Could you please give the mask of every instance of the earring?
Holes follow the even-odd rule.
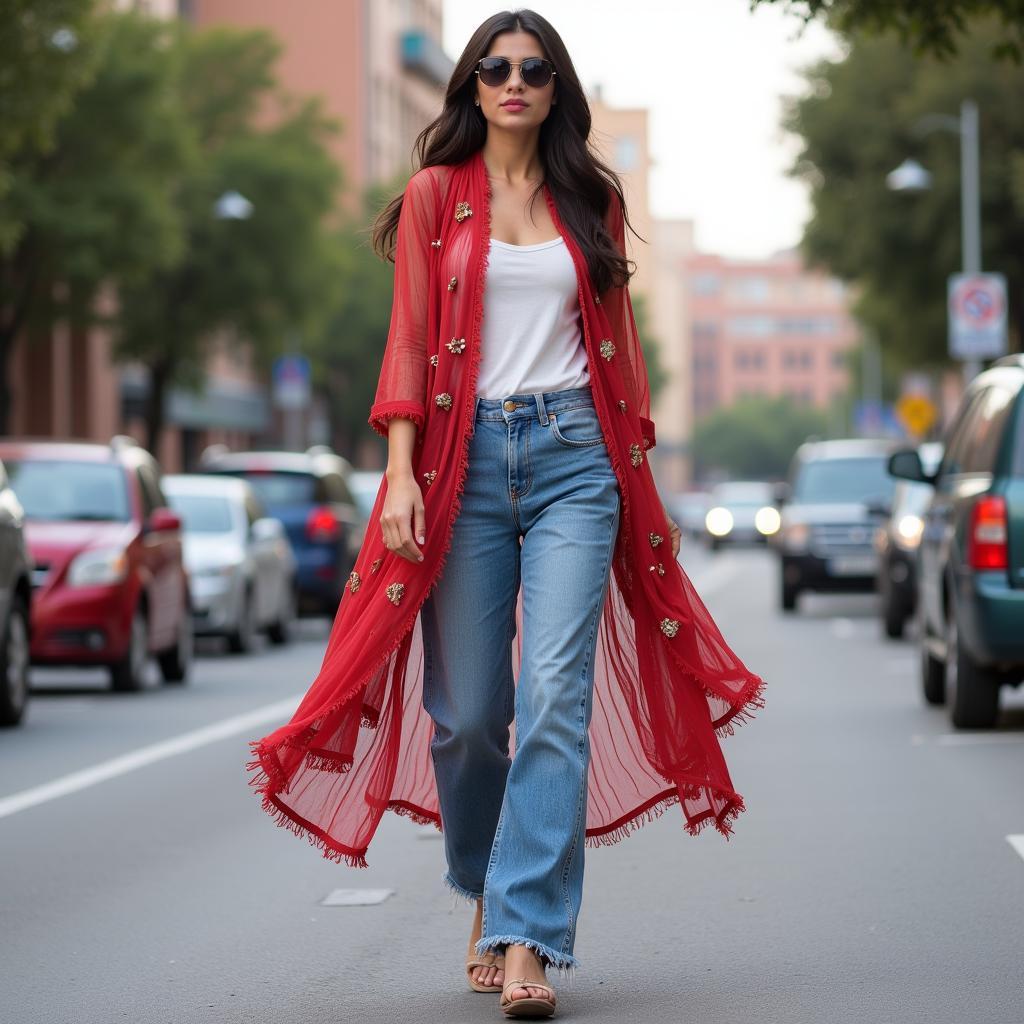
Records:
[[[480,105],[480,102],[478,98],[474,100],[475,105],[478,106]]]

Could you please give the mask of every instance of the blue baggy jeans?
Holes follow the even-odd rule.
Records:
[[[483,897],[483,922],[478,954],[516,942],[530,946],[546,964],[569,971],[578,965],[573,949],[583,885],[589,743],[595,648],[620,515],[620,496],[589,386],[492,400],[477,398],[464,492],[443,572],[421,610],[424,651],[423,701],[435,727],[431,745],[448,866],[443,882],[465,898]],[[519,679],[513,680],[512,643],[516,635],[516,600],[522,585],[523,630]],[[515,758],[509,757],[512,718],[515,722]]]

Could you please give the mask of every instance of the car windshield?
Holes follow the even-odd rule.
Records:
[[[124,468],[116,464],[51,460],[5,460],[13,489],[29,520],[54,521],[103,521],[126,522],[130,519],[129,499]]]
[[[883,455],[828,459],[818,459],[805,463],[799,471],[793,493],[794,500],[806,503],[847,503],[889,501],[896,481],[887,473],[887,457]]]
[[[193,533],[215,534],[232,532],[234,525],[232,518],[230,502],[227,498],[211,495],[168,493],[167,497],[171,507],[181,515],[186,532]]]
[[[722,484],[714,490],[712,500],[715,505],[727,505],[733,507],[760,507],[772,503],[773,499],[772,487],[761,483],[740,483]]]
[[[309,504],[315,500],[316,479],[312,474],[292,472],[252,470],[233,470],[227,474],[247,480],[251,484],[262,504],[266,507]]]

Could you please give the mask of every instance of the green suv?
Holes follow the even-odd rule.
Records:
[[[917,450],[902,450],[890,456],[889,471],[895,477],[932,484],[933,492],[925,514],[919,552],[918,617],[924,699],[933,704],[949,703],[953,725],[959,728],[992,728],[998,719],[1000,686],[1019,685],[1024,677],[1024,381],[1024,355],[1004,357],[970,383],[947,435],[944,456],[935,474],[924,473]]]

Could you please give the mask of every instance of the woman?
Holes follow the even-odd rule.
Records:
[[[762,682],[731,652],[676,560],[680,535],[658,498],[645,454],[655,442],[644,363],[629,297],[621,185],[589,149],[590,111],[564,45],[549,23],[530,10],[492,16],[474,32],[452,75],[442,113],[419,137],[420,168],[379,219],[374,241],[396,264],[395,294],[386,351],[369,423],[388,440],[388,464],[368,534],[338,612],[321,671],[289,723],[254,744],[253,783],[278,821],[338,860],[364,867],[367,846],[386,808],[444,828],[447,886],[476,905],[467,968],[472,989],[498,993],[505,1016],[551,1016],[556,1000],[544,969],[572,972],[586,846],[614,842],[676,802],[692,835],[710,824],[727,837],[744,801],[734,790],[717,739],[762,704]]]

